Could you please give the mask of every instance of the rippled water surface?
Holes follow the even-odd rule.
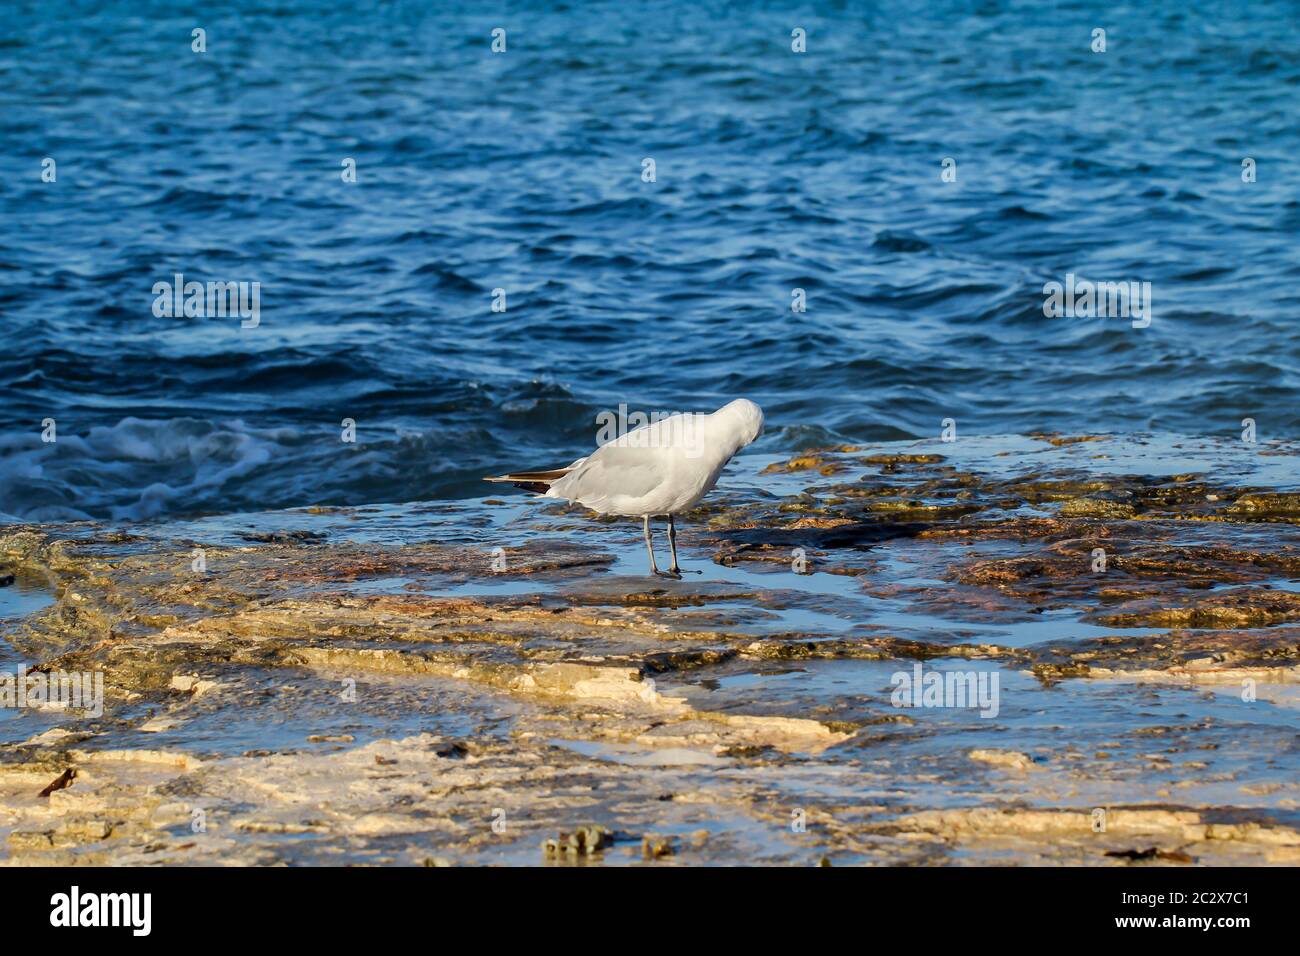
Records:
[[[742,394],[764,405],[770,424],[760,450],[779,454],[819,441],[932,437],[950,416],[964,435],[1050,430],[1232,435],[1252,416],[1263,439],[1294,437],[1300,424],[1299,225],[1300,20],[1293,5],[952,3],[797,6],[666,1],[585,5],[379,3],[362,7],[289,1],[211,6],[149,2],[9,5],[0,32],[0,509],[26,519],[132,517],[481,495],[485,470],[566,462],[592,445],[602,409],[704,410]],[[1042,285],[1072,272],[1094,280],[1151,282],[1153,323],[1142,330],[1119,318],[1044,318]],[[155,282],[186,279],[261,282],[261,323],[153,315]],[[808,53],[791,53],[793,28],[807,30]],[[507,53],[489,51],[495,27],[507,30]],[[791,289],[806,290],[808,312],[791,312]],[[956,159],[957,182],[940,181],[942,158]],[[1094,27],[1107,29],[1107,52],[1089,49]],[[207,53],[191,52],[193,28],[207,30]],[[357,443],[339,441],[343,418],[356,421]],[[1259,181],[1242,182],[1242,158],[1255,159]],[[343,159],[356,159],[357,183],[341,181]],[[57,161],[57,181],[41,182],[43,158]],[[41,442],[43,420],[55,419],[58,441]],[[492,312],[493,289],[506,290],[507,311]],[[642,181],[643,159],[656,161],[656,182]]]

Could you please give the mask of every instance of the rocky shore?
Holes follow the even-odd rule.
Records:
[[[1123,436],[1040,436],[828,448],[786,460],[738,458],[706,504],[680,523],[683,565],[704,571],[678,582],[646,577],[639,527],[526,496],[209,517],[158,524],[0,525],[0,568],[27,603],[0,622],[0,671],[103,675],[103,714],[51,704],[0,708],[0,862],[8,864],[551,864],[679,863],[892,864],[1021,863],[1145,865],[1300,864],[1300,445]],[[901,675],[937,691],[900,700]],[[954,684],[985,696],[953,703]]]

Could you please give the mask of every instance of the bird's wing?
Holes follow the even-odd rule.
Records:
[[[652,448],[625,447],[611,443],[600,448],[564,477],[552,483],[546,495],[578,502],[598,512],[617,510],[623,502],[648,496],[669,478],[671,459],[662,449]]]
[[[701,447],[703,440],[702,432],[709,416],[698,413],[677,413],[632,429],[607,444],[636,448],[682,448]]]

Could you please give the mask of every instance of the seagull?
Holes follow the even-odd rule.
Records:
[[[752,401],[738,398],[711,414],[697,413],[675,414],[627,432],[566,467],[485,477],[485,481],[504,482],[550,497],[576,502],[599,514],[642,517],[651,574],[680,580],[683,571],[678,564],[674,515],[694,507],[714,487],[722,471],[734,455],[763,434],[764,418],[761,408]],[[652,538],[651,517],[665,515],[672,562],[667,572],[657,568]]]

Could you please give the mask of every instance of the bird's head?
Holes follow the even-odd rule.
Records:
[[[715,414],[728,420],[730,430],[737,436],[740,448],[750,444],[763,434],[764,426],[764,417],[761,408],[755,403],[746,399],[736,399],[717,411]]]

